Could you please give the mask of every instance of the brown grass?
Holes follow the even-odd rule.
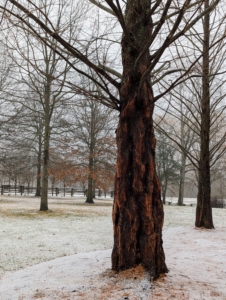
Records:
[[[0,209],[0,216],[9,217],[13,217],[11,218],[18,217],[27,218],[31,219],[50,218],[66,218],[74,216],[75,217],[88,217],[101,216],[105,216],[106,214],[101,212],[95,211],[90,211],[79,209],[69,212],[68,212],[64,210],[50,210],[46,211],[28,210],[4,210]]]
[[[53,199],[49,199],[49,211],[39,211],[40,202],[39,198],[30,197],[30,198],[11,197],[5,198],[0,200],[0,216],[9,217],[13,218],[16,217],[27,218],[31,219],[44,218],[54,218],[83,217],[87,217],[104,216],[109,215],[110,210],[109,209],[112,205],[112,201],[98,201],[94,204],[88,204],[80,201],[84,200],[78,199],[68,199],[64,200],[60,199],[59,200]]]

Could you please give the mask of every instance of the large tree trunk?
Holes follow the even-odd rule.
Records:
[[[152,32],[152,22],[147,16],[150,9],[150,1],[143,1],[141,6],[139,1],[127,1],[127,5],[124,20],[126,20],[127,34],[125,33],[122,39],[122,51],[123,73],[120,95],[122,103],[117,132],[117,143],[118,149],[115,188],[115,194],[113,210],[114,242],[112,257],[112,269],[117,271],[130,268],[135,266],[141,264],[147,269],[153,279],[157,278],[162,273],[168,272],[165,262],[165,257],[162,245],[162,230],[164,214],[159,181],[157,177],[155,165],[155,151],[156,141],[153,129],[153,112],[154,108],[153,93],[149,77],[142,77],[147,69],[149,61],[149,49],[137,60]]]
[[[164,213],[161,198],[161,193],[159,181],[156,174],[155,165],[155,145],[156,143],[153,130],[152,118],[153,106],[151,89],[149,89],[149,94],[143,104],[139,108],[136,95],[123,110],[121,114],[117,134],[118,153],[116,178],[115,187],[115,195],[113,211],[114,235],[114,245],[112,255],[112,268],[115,270],[121,270],[133,267],[140,263],[148,270],[153,278],[157,278],[162,273],[167,272],[162,244],[162,230]],[[149,104],[145,106],[145,102]]]
[[[195,226],[200,227],[204,227],[209,229],[214,228],[212,217],[211,198],[211,192],[210,169],[210,155],[209,151],[210,131],[210,99],[209,66],[209,26],[209,21],[210,17],[208,13],[204,18],[204,22],[203,26],[204,30],[203,53],[203,67],[202,90],[203,92],[201,102],[201,145],[199,167],[199,172],[198,193],[197,200],[196,219]],[[205,9],[209,7],[209,0],[205,0]]]

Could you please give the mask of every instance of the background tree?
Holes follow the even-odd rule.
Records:
[[[77,157],[78,163],[85,168],[88,180],[87,189],[87,196],[86,203],[93,203],[93,188],[95,188],[94,182],[100,186],[101,185],[105,187],[104,182],[104,173],[107,173],[111,182],[115,172],[115,151],[116,151],[114,143],[115,119],[115,115],[112,110],[90,99],[80,101],[72,110],[74,117],[74,136],[76,140],[75,145],[77,152]]]
[[[193,132],[193,142],[188,144],[190,147],[184,147],[185,138],[178,140],[178,133],[172,137],[184,154],[188,157],[198,173],[197,179],[198,183],[197,208],[196,217],[196,226],[199,227],[213,228],[212,212],[211,207],[211,173],[213,174],[213,168],[219,158],[225,151],[225,147],[222,147],[225,141],[225,136],[223,133],[217,140],[213,138],[224,124],[224,118],[225,104],[224,93],[222,89],[224,82],[222,75],[224,66],[225,48],[225,42],[216,43],[220,33],[224,31],[224,18],[220,19],[217,25],[214,21],[220,15],[219,11],[215,11],[204,16],[202,24],[203,32],[200,34],[200,28],[191,28],[191,36],[190,40],[191,48],[191,56],[203,55],[202,62],[198,62],[191,72],[189,80],[183,83],[183,87],[173,93],[168,99],[170,103],[170,110],[169,114],[175,116],[179,119],[179,108],[182,104],[185,109],[183,109],[183,115],[180,115],[180,119],[189,132]],[[186,54],[186,49],[180,45],[178,52]],[[180,58],[179,63],[182,69],[186,69],[186,65]],[[207,0],[203,9],[208,9],[209,5]],[[193,58],[187,57],[187,59],[190,63]],[[197,98],[197,102],[192,100]]]
[[[157,116],[155,120],[156,129],[162,137],[164,134],[177,150],[177,156],[180,161],[179,191],[178,200],[178,205],[183,205],[184,194],[185,180],[185,176],[187,172],[191,170],[188,160],[188,156],[193,154],[197,158],[198,153],[194,154],[195,144],[199,142],[198,131],[196,121],[198,118],[198,112],[196,106],[196,102],[192,101],[192,100],[196,93],[195,89],[192,94],[190,87],[190,94],[186,89],[186,82],[184,84],[174,89],[172,94],[165,98],[166,103],[169,102],[170,106],[165,112],[164,107],[165,107],[164,103],[157,104],[158,110]]]
[[[180,166],[176,159],[175,154],[176,156],[176,149],[170,145],[169,140],[165,138],[162,134],[162,136],[158,136],[158,140],[156,150],[156,162],[157,172],[159,180],[160,180],[162,193],[163,203],[164,205],[166,202],[166,192],[170,184],[174,184],[178,182],[180,177],[179,174]]]
[[[22,112],[17,120],[20,127],[24,132],[23,138],[29,134],[30,146],[37,153],[37,184],[36,195],[41,197],[40,210],[48,210],[48,178],[49,156],[49,151],[51,139],[64,132],[69,127],[69,123],[64,119],[63,114],[66,113],[66,103],[73,96],[64,85],[70,68],[68,64],[57,55],[55,51],[57,47],[54,39],[49,39],[49,43],[50,47],[38,41],[35,41],[33,36],[25,30],[21,31],[20,26],[17,31],[10,34],[14,39],[8,39],[8,46],[14,50],[13,59],[20,69],[20,84],[23,84],[24,89],[24,93],[17,96],[17,103],[21,106]],[[54,23],[57,30],[63,32],[67,28],[71,29],[69,37],[69,41],[75,38],[75,32],[80,29],[76,27],[79,21],[74,13],[75,19],[68,24],[66,18],[71,16],[72,12],[64,9],[69,6],[59,0],[59,3],[47,2],[43,0],[44,14],[49,17],[52,13],[53,9],[56,9]],[[22,36],[24,43],[20,43]],[[64,16],[65,12],[67,12],[67,16]]]

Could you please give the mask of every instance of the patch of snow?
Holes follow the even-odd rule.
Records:
[[[147,274],[138,268],[116,274],[110,270],[111,264],[112,231],[111,216],[112,208],[107,201],[97,201],[96,205],[83,205],[83,200],[59,200],[51,199],[49,205],[51,211],[47,213],[38,212],[39,200],[35,198],[8,198],[0,202],[0,250],[1,268],[0,299],[7,300],[29,300],[34,299],[53,300],[80,299],[117,300],[127,299],[132,300],[162,300],[171,299],[190,300],[194,299],[216,300],[226,300],[226,209],[213,209],[213,216],[216,229],[212,230],[194,228],[195,207],[186,206],[180,207],[168,205],[164,207],[165,213],[165,221],[163,234],[164,248],[169,273],[154,282],[150,282]]]

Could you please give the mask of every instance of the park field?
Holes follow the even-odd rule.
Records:
[[[57,288],[59,282],[43,288],[42,294],[47,296],[34,297],[23,289],[22,278],[27,278],[22,272],[32,272],[29,277],[35,276],[37,270],[45,268],[45,264],[51,264],[51,269],[58,260],[62,262],[50,277],[54,277],[57,272],[63,272],[60,266],[64,266],[69,273],[71,263],[70,259],[78,259],[77,266],[80,271],[83,266],[79,265],[82,259],[88,259],[90,264],[87,272],[100,267],[94,264],[104,259],[100,269],[101,274],[96,274],[97,279],[105,270],[110,268],[110,250],[113,245],[113,234],[111,216],[113,200],[109,198],[95,199],[95,204],[84,204],[85,198],[49,198],[49,211],[40,213],[39,208],[40,199],[35,197],[23,197],[5,196],[0,199],[0,278],[2,282],[0,292],[8,299],[72,299],[92,299],[92,292],[88,286],[82,294],[70,295],[66,293],[64,298]],[[147,285],[152,284],[145,278],[141,279],[146,287],[143,293],[138,282],[129,289],[130,299],[155,299],[156,295],[161,299],[171,299],[167,294],[174,295],[174,299],[226,299],[225,271],[223,266],[226,262],[226,209],[213,209],[214,230],[196,229],[194,225],[195,221],[195,210],[194,199],[186,199],[186,206],[164,205],[165,218],[163,232],[163,239],[167,265],[170,271],[165,279],[161,279],[154,284],[155,290],[150,286],[153,292],[148,292]],[[124,299],[119,289],[103,299]],[[96,292],[103,295],[103,286],[96,285]],[[37,288],[32,286],[38,278],[38,274],[32,282],[29,291]],[[176,290],[171,287],[176,281],[181,283]],[[103,285],[116,284],[108,281],[106,275]],[[12,297],[8,294],[7,283],[11,291],[15,289]],[[52,297],[45,291],[50,288]],[[16,282],[17,286],[11,287],[12,282]],[[208,287],[203,293],[205,283]],[[168,199],[173,203],[176,199]],[[92,278],[93,285],[97,284]],[[196,292],[199,296],[195,298]],[[22,290],[19,289],[22,283]],[[184,286],[184,291],[180,286]],[[32,268],[36,268],[36,272]]]

